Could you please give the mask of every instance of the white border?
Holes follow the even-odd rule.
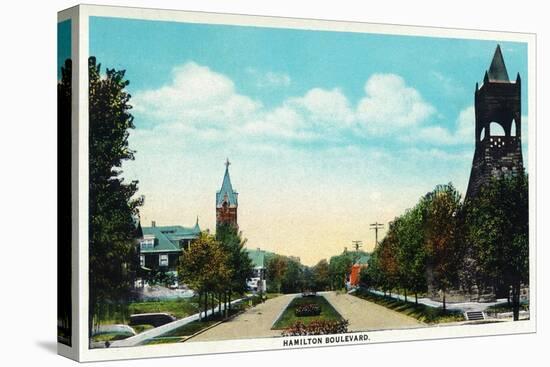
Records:
[[[78,23],[73,18],[73,24],[78,24],[78,58],[73,58],[73,65],[87,71],[88,47],[88,16],[116,17],[149,20],[232,25],[313,30],[378,33],[385,34],[426,36],[442,38],[453,38],[524,42],[528,43],[528,118],[529,194],[530,216],[529,220],[530,300],[531,318],[527,321],[505,323],[461,326],[440,326],[418,329],[377,331],[369,332],[369,343],[374,343],[507,334],[528,333],[536,331],[537,290],[536,283],[536,132],[536,35],[534,34],[395,25],[259,16],[194,12],[171,10],[82,5],[78,9]],[[78,361],[113,360],[139,358],[282,349],[282,338],[267,338],[188,343],[109,349],[88,349],[87,321],[88,309],[88,125],[87,73],[78,73],[78,137],[79,141],[78,178],[78,215],[72,218],[78,218],[78,241],[72,245],[77,248],[78,260],[77,305],[78,323],[73,325],[73,347],[78,345]],[[80,335],[74,335],[76,329]]]

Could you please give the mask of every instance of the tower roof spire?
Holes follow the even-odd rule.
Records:
[[[237,196],[238,198],[238,193],[234,191],[232,186],[230,177],[229,172],[229,168],[230,162],[227,158],[225,164],[226,167],[221,189],[217,192],[216,197],[216,205],[221,206],[227,197],[228,205],[233,206],[238,206]]]
[[[497,45],[491,64],[488,71],[489,81],[507,82],[511,82],[510,81],[504,61],[500,45]]]

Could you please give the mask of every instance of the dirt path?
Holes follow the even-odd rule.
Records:
[[[290,302],[296,295],[284,295],[271,299],[248,310],[230,321],[225,322],[190,339],[188,342],[236,339],[246,339],[281,336],[281,330],[270,330],[273,324]]]
[[[342,294],[334,292],[322,292],[322,294],[342,316],[349,321],[348,331],[361,331],[391,329],[398,329],[422,327],[424,324],[415,319],[384,307],[348,294]]]

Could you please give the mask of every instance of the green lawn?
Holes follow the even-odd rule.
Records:
[[[198,298],[194,297],[189,299],[180,299],[160,301],[137,302],[129,304],[129,314],[154,313],[168,313],[179,319],[183,318],[198,312]]]
[[[125,339],[133,335],[126,333],[101,333],[103,334],[99,334],[92,337],[92,341],[97,342],[113,341]]]
[[[141,344],[139,345],[152,345],[167,344],[176,343],[182,341],[183,339],[179,337],[157,337],[159,338],[155,338],[147,340]]]
[[[513,308],[511,304],[509,306],[507,302],[503,302],[505,303],[499,303],[492,306],[489,306],[486,310],[487,313],[500,313],[513,312]],[[529,310],[529,303],[527,302],[523,302],[521,303],[520,304],[520,311],[525,311]]]
[[[407,302],[388,297],[378,295],[362,290],[358,290],[351,294],[371,302],[381,305],[385,307],[399,312],[423,322],[431,324],[450,322],[463,321],[465,320],[463,314],[458,311],[443,310],[442,308],[437,308],[431,307],[421,304],[416,304],[413,302]]]
[[[273,326],[272,329],[277,330],[288,328],[297,321],[300,321],[307,325],[316,320],[337,321],[343,320],[342,316],[337,312],[323,296],[305,297],[298,296],[293,299],[285,310]],[[317,316],[313,316],[297,317],[295,314],[295,308],[300,304],[315,303],[321,305],[321,314]]]
[[[153,301],[133,302],[128,305],[128,310],[127,314],[117,311],[113,312],[102,320],[100,324],[127,324],[129,321],[129,315],[133,314],[150,313],[169,313],[178,319],[183,318],[198,312],[197,296],[191,298],[159,301]]]

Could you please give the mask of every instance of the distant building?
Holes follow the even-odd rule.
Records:
[[[248,249],[246,250],[248,255],[251,260],[254,267],[253,275],[247,282],[248,288],[254,292],[262,293],[266,291],[266,256],[267,252],[258,248],[254,250]]]
[[[216,229],[221,225],[228,224],[238,229],[237,215],[238,205],[238,193],[234,190],[232,186],[228,168],[231,163],[227,159],[225,164],[226,166],[225,172],[221,188],[216,194]]]
[[[369,257],[368,255],[361,255],[355,262],[352,266],[349,276],[348,283],[348,287],[352,287],[350,288],[356,287],[360,285],[360,274],[361,270],[368,267],[368,263]]]
[[[176,272],[179,259],[183,250],[188,248],[192,240],[198,238],[201,232],[197,218],[196,224],[192,227],[186,227],[178,225],[170,226],[159,226],[153,221],[150,227],[142,227],[143,236],[139,242],[139,256],[141,269],[147,271],[155,270]]]

